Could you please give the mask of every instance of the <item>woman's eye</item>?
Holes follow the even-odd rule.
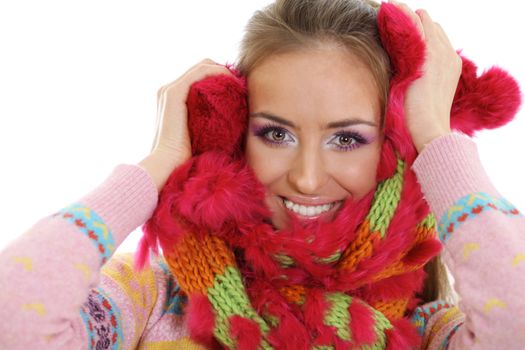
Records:
[[[295,141],[294,139],[286,129],[279,127],[266,127],[257,133],[257,136],[261,137],[266,142],[276,145],[287,144]]]
[[[337,134],[329,141],[329,145],[333,146],[336,150],[345,151],[351,150],[365,144],[369,143],[365,138],[358,134],[353,132],[342,132]]]
[[[356,141],[354,138],[353,138],[347,135],[340,135],[339,138],[339,144],[343,146],[349,146],[357,142]]]
[[[272,140],[279,142],[281,142],[285,139],[286,133],[281,130],[274,130],[270,132],[270,136]]]

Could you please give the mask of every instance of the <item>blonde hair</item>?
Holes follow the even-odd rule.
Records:
[[[248,22],[241,45],[236,67],[243,75],[248,76],[252,69],[269,56],[306,48],[313,48],[326,43],[335,44],[347,49],[364,63],[372,73],[378,90],[382,116],[384,116],[391,74],[389,58],[380,41],[377,23],[377,13],[379,4],[371,0],[276,0],[275,2],[256,12]],[[424,289],[419,297],[425,302],[441,299],[451,301],[450,286],[445,268],[439,256],[431,260],[424,268],[428,275]]]

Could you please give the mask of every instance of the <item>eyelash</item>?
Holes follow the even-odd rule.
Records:
[[[294,141],[293,137],[291,137],[289,131],[282,127],[275,125],[271,124],[268,124],[255,131],[255,136],[259,137],[264,142],[272,146],[277,147],[282,146],[291,142],[292,141],[275,141],[270,138],[269,133],[274,132],[279,132],[283,133]],[[354,140],[355,142],[349,145],[335,145],[337,151],[349,151],[361,146],[371,143],[367,139],[360,134],[356,132],[352,131],[340,131],[335,134],[330,140],[330,145],[335,139],[340,140],[341,137],[346,137]]]
[[[337,133],[336,133],[332,139],[330,140],[339,139],[342,137],[352,138],[355,142],[350,145],[336,145],[337,149],[341,151],[349,151],[359,147],[367,144],[370,143],[367,139],[360,134],[356,132],[346,131],[341,131]]]

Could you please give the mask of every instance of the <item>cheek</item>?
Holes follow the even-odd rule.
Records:
[[[379,160],[380,151],[379,147],[371,147],[367,149],[357,152],[346,154],[345,153],[333,156],[330,162],[331,173],[335,181],[348,192],[351,193],[355,200],[360,199],[376,187],[377,183],[376,178],[377,168]]]
[[[288,167],[289,161],[284,150],[276,148],[273,148],[265,144],[254,135],[249,135],[246,141],[245,156],[248,163],[250,165],[258,179],[263,185],[268,186],[275,182],[280,178],[286,174]]]

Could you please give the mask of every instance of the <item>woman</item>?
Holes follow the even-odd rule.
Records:
[[[197,348],[195,339],[242,348],[271,345],[276,348],[294,348],[282,334],[266,336],[246,322],[236,329],[257,337],[255,343],[238,333],[206,339],[205,319],[192,320],[184,308],[186,296],[162,260],[153,261],[149,268],[141,272],[134,271],[129,256],[115,256],[107,263],[101,277],[99,271],[125,236],[152,215],[158,195],[173,171],[188,160],[192,153],[186,120],[188,90],[193,83],[217,74],[231,74],[229,70],[206,59],[191,69],[179,79],[159,90],[159,131],[151,154],[137,166],[120,165],[107,181],[75,205],[41,221],[2,254],[2,278],[21,289],[3,288],[3,318],[0,343],[7,348],[64,348],[128,349]],[[319,25],[322,32],[305,35],[298,31],[287,37],[282,36],[283,27],[294,27],[293,19],[301,21],[306,10],[302,1],[277,1],[275,13],[280,7],[287,18],[269,18],[272,8],[254,17],[249,25],[237,68],[247,77],[250,115],[245,151],[247,161],[266,190],[266,204],[271,212],[271,225],[278,230],[288,228],[298,222],[307,226],[318,220],[334,221],[345,202],[359,202],[377,187],[383,137],[384,113],[390,75],[387,56],[377,39],[376,12],[371,5],[357,1],[312,2],[310,24]],[[444,303],[404,306],[403,310],[411,310],[423,336],[422,348],[512,348],[522,343],[515,331],[524,328],[516,317],[525,308],[516,296],[523,285],[521,259],[525,244],[518,234],[523,226],[522,217],[501,217],[488,212],[476,221],[467,222],[449,241],[447,253],[452,272],[460,283],[457,289],[462,299],[460,310],[469,316],[465,319],[456,308],[447,308]],[[450,110],[461,70],[461,62],[442,30],[425,11],[413,12],[403,4],[398,4],[419,30],[428,50],[423,76],[411,84],[406,94],[405,107],[408,127],[419,156],[414,168],[431,208],[438,217],[465,195],[482,191],[496,193],[480,168],[474,145],[464,136],[450,133]],[[511,239],[490,241],[491,248],[510,258],[513,268],[504,271],[517,281],[513,283],[498,278],[502,271],[479,271],[488,266],[503,267],[501,260],[482,247],[484,242],[475,234],[484,230],[495,235],[504,233]],[[409,329],[371,339],[361,332],[362,346],[380,338],[389,341],[373,348],[406,348],[414,345]],[[439,290],[435,261],[427,281],[428,293],[421,297],[426,301],[446,297]],[[342,334],[333,347],[348,348],[352,343],[351,334]],[[338,31],[328,31],[322,24],[331,28],[355,26],[351,36],[345,37]],[[62,271],[62,280],[49,280],[48,275]],[[82,212],[86,221],[78,221],[73,213]],[[445,156],[451,157],[445,168],[439,160]],[[74,257],[65,256],[68,249],[76,249]],[[483,292],[477,289],[485,279],[487,284]],[[95,236],[99,241],[96,246],[91,245]],[[307,329],[298,324],[297,331]]]

